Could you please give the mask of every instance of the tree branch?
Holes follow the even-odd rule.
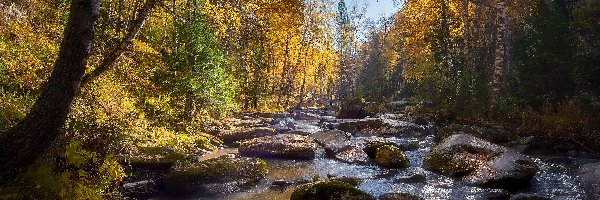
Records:
[[[116,49],[115,49],[106,56],[103,59],[100,66],[95,69],[90,73],[85,75],[82,79],[82,87],[86,85],[101,75],[115,66],[118,60],[124,52],[128,50],[131,46],[132,42],[138,35],[150,14],[152,10],[156,7],[157,3],[163,0],[147,0],[143,7],[138,10],[137,14],[137,18],[133,21],[132,26],[130,26],[129,30]]]

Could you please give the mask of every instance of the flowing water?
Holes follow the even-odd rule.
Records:
[[[389,139],[397,144],[418,143],[418,149],[406,152],[411,164],[408,169],[387,169],[372,165],[351,164],[327,158],[323,154],[321,149],[314,160],[307,161],[297,160],[266,159],[269,171],[266,179],[253,188],[246,191],[209,197],[198,196],[190,199],[227,199],[252,200],[289,199],[293,191],[297,186],[293,185],[288,187],[272,187],[273,181],[306,182],[317,179],[322,180],[332,176],[338,177],[343,176],[362,178],[362,183],[357,187],[377,197],[384,193],[397,192],[405,192],[417,194],[426,199],[484,199],[491,198],[500,194],[506,194],[504,190],[483,189],[469,186],[456,179],[428,171],[423,168],[423,162],[426,155],[434,144],[434,136],[429,135],[418,137],[398,137]],[[568,164],[556,162],[557,158],[541,158],[534,158],[540,169],[529,187],[519,192],[524,193],[534,193],[554,199],[585,199],[584,192],[577,182],[571,171],[573,163]],[[320,131],[321,124],[317,121],[295,121],[296,127],[300,127],[307,132],[315,132]],[[206,158],[211,158],[226,154],[237,154],[237,148],[225,148],[209,154]],[[413,175],[424,176],[425,181],[405,181]],[[575,162],[587,162],[584,160],[575,160]]]

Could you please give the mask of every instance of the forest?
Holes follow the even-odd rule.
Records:
[[[377,199],[388,200],[453,199],[600,199],[600,0],[188,0],[0,0],[0,199]],[[392,4],[394,13],[374,18],[366,10],[381,2]]]

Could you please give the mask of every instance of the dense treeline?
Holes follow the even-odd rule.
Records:
[[[223,119],[238,112],[279,112],[307,106],[325,107],[340,102],[342,106],[352,106],[367,101],[384,103],[409,97],[416,105],[415,113],[443,122],[500,123],[530,132],[568,138],[588,143],[597,143],[600,115],[600,2],[593,0],[480,1],[476,0],[402,0],[400,9],[393,17],[376,22],[364,19],[360,7],[346,5],[346,1],[322,0],[249,0],[105,0],[100,3],[93,45],[80,88],[73,97],[66,120],[56,120],[63,128],[47,131],[55,134],[39,147],[43,155],[34,155],[36,163],[26,163],[13,181],[1,180],[0,198],[91,199],[119,198],[118,184],[125,176],[122,161],[144,155],[149,148],[164,147],[183,154],[194,154],[200,149],[212,149],[221,142],[209,133],[226,126]],[[0,144],[10,144],[10,138],[27,138],[30,134],[11,130],[28,115],[38,99],[50,86],[46,84],[55,68],[70,13],[71,0],[0,0]],[[16,154],[1,157],[21,156]]]
[[[222,118],[239,111],[279,111],[299,105],[320,105],[333,98],[337,79],[337,55],[334,47],[335,3],[328,1],[222,1],[184,0],[180,1],[133,0],[129,1],[101,1],[92,54],[89,60],[81,89],[77,94],[65,125],[64,133],[40,143],[52,145],[43,158],[17,178],[15,185],[29,188],[31,193],[9,188],[3,193],[16,198],[103,198],[117,193],[117,182],[123,178],[123,169],[117,161],[124,155],[141,154],[140,149],[150,147],[168,147],[184,153],[213,148],[219,141],[207,133],[210,127],[220,126]],[[0,51],[0,93],[2,101],[0,108],[0,130],[3,134],[25,117],[38,97],[43,91],[53,69],[52,65],[57,58],[62,38],[61,34],[68,20],[70,1],[4,1],[0,2]],[[15,138],[33,138],[31,133],[10,133]],[[2,155],[6,158],[21,155]],[[37,190],[30,185],[40,185]],[[45,147],[37,146],[43,152]],[[31,195],[25,197],[10,195]]]
[[[365,47],[368,56],[362,70],[363,78],[357,86],[364,88],[359,95],[371,101],[401,97],[411,97],[419,106],[419,113],[447,122],[462,121],[469,123],[500,122],[513,127],[524,127],[530,132],[553,134],[557,137],[585,137],[577,139],[584,141],[589,137],[597,136],[600,93],[598,83],[600,65],[598,61],[600,34],[599,2],[591,0],[570,1],[552,0],[519,1],[422,0],[418,1],[407,1],[401,10],[382,29],[372,33]]]

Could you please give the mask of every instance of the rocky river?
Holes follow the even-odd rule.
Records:
[[[315,109],[306,109],[284,114],[245,114],[235,121],[238,128],[216,133],[226,144],[218,150],[204,153],[199,159],[201,175],[184,172],[172,172],[163,169],[159,173],[143,171],[155,175],[145,179],[131,179],[123,185],[132,198],[179,199],[312,199],[307,196],[298,198],[299,191],[317,183],[338,182],[355,187],[357,196],[347,196],[343,199],[599,199],[600,160],[583,152],[571,152],[563,154],[552,154],[536,153],[528,146],[534,138],[513,138],[509,131],[494,127],[481,127],[461,126],[454,129],[449,134],[435,124],[423,119],[413,119],[404,112],[389,113],[363,119],[337,119],[332,112]],[[311,187],[311,191],[319,191]]]

